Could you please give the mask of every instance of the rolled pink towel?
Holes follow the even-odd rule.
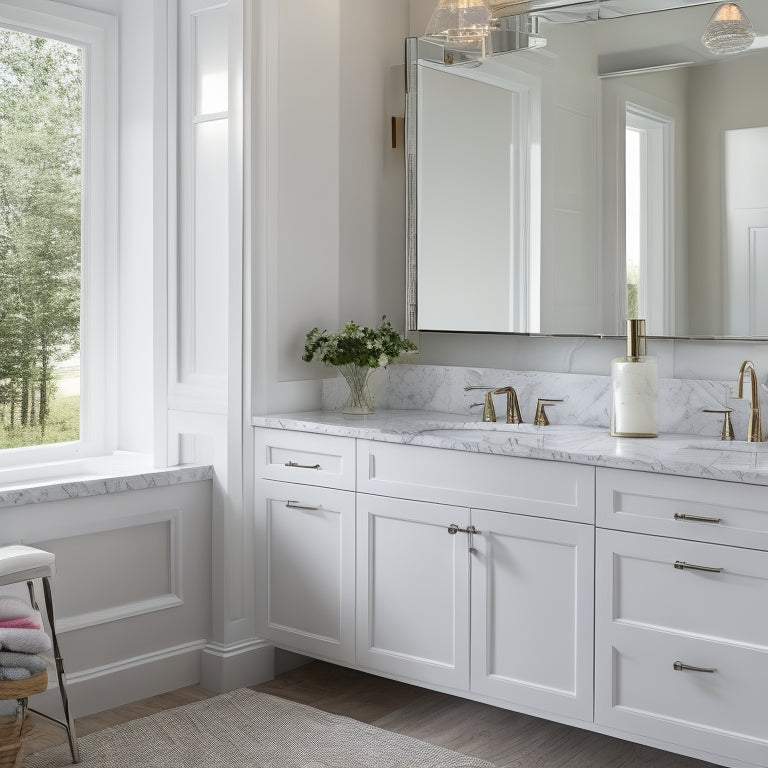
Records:
[[[9,595],[4,595],[0,594],[0,621],[9,619],[28,618],[34,617],[37,612],[35,610],[28,601]]]
[[[0,631],[0,650],[13,651],[23,653],[38,654],[47,652],[52,649],[52,644],[51,640],[43,630],[3,628]]]
[[[42,629],[42,623],[33,618],[24,617],[23,618],[0,620],[0,629],[5,628],[28,629],[33,629],[37,630]]]

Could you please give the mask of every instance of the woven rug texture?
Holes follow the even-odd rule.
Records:
[[[494,768],[491,763],[341,716],[331,714],[277,697],[244,688],[103,730],[80,738],[81,768],[427,768]],[[27,756],[23,768],[57,768],[70,765],[68,746],[62,745]]]

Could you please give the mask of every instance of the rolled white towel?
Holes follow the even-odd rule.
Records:
[[[9,595],[0,595],[0,620],[22,618],[35,616],[36,612],[29,602],[19,598]]]
[[[28,653],[22,653],[7,651],[0,651],[0,669],[5,667],[24,668],[29,670],[32,675],[40,674],[47,669],[48,663],[46,659],[41,655]]]
[[[52,649],[52,644],[51,640],[43,630],[23,629],[9,628],[11,629],[0,629],[0,650],[11,651],[33,654],[45,653]]]

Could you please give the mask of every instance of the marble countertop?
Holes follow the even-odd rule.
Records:
[[[550,460],[768,486],[768,443],[725,442],[716,437],[686,434],[662,434],[657,438],[612,438],[607,428],[572,425],[555,425],[537,427],[530,424],[512,425],[467,420],[467,415],[415,410],[382,410],[368,416],[349,416],[339,412],[321,411],[259,416],[252,420],[253,426],[317,433],[456,450]]]
[[[49,464],[43,467],[32,467],[0,472],[0,508],[88,497],[213,479],[213,470],[210,465],[181,465],[164,468],[153,467],[147,460],[129,455],[116,455]]]

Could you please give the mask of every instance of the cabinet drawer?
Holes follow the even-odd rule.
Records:
[[[256,476],[260,478],[348,490],[355,490],[355,439],[349,438],[271,429],[255,429],[255,452]]]
[[[619,532],[599,530],[597,536],[596,582],[598,602],[608,611],[606,621],[618,625],[668,631],[729,643],[748,645],[768,653],[768,612],[756,607],[768,605],[768,553],[745,549]],[[723,570],[716,573],[702,568]]]
[[[688,478],[598,467],[596,477],[596,509],[597,523],[600,527],[617,529],[664,536],[768,550],[768,488],[695,478]]]
[[[378,495],[489,509],[577,522],[594,523],[594,468],[581,465],[371,441],[358,440],[358,491]]]
[[[599,724],[762,766],[768,765],[768,720],[766,716],[765,693],[768,688],[768,653],[761,650],[669,633],[614,624],[608,638],[598,632],[596,652],[595,721]],[[676,662],[716,671],[708,672],[675,669]]]

